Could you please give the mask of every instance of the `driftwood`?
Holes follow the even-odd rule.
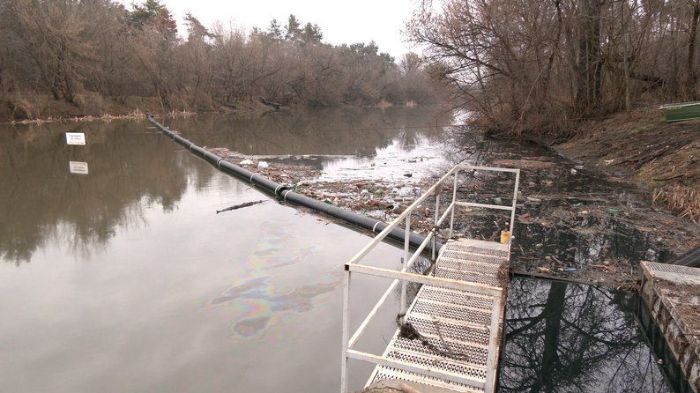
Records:
[[[259,201],[255,201],[243,203],[231,206],[227,208],[221,210],[217,210],[216,212],[217,214],[228,211],[235,210],[267,202],[267,200],[257,200]]]
[[[277,111],[279,111],[282,105],[280,103],[274,102],[268,100],[263,97],[259,97],[260,102],[265,105],[273,108]]]

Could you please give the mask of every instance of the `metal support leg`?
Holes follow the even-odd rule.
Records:
[[[509,229],[510,233],[510,239],[513,240],[514,222],[516,209],[518,196],[518,192],[520,177],[520,171],[517,169],[516,174],[514,192],[510,221]]]
[[[341,372],[341,393],[348,393],[348,358],[347,353],[349,342],[349,306],[350,278],[351,272],[347,270],[344,275],[343,302],[342,338],[342,349]]]
[[[410,226],[411,214],[409,213],[406,218],[405,225],[404,253],[404,260],[405,262],[402,268],[402,271],[405,272],[407,267],[407,262],[410,258]],[[406,281],[402,281],[401,292],[401,308],[400,312],[405,313],[407,309],[406,288],[407,284]]]
[[[439,217],[440,199],[440,194],[437,194],[436,197],[435,207],[434,222],[435,231],[434,235],[432,239],[432,262],[436,262],[436,257],[437,237],[438,233],[437,229]]]
[[[454,213],[456,206],[456,195],[457,191],[458,181],[459,170],[456,170],[454,176],[455,176],[454,181],[453,190],[452,203],[452,207],[450,219],[450,227],[448,235],[448,238],[452,238],[453,234],[454,218]]]

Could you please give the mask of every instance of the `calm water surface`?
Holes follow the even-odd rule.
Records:
[[[40,126],[0,127],[0,392],[334,392],[339,387],[342,264],[369,240],[367,236],[272,201],[216,215],[216,209],[267,197],[194,157],[141,121],[117,121],[109,123],[59,123]],[[281,114],[246,121],[219,115],[170,120],[168,124],[199,144],[230,149],[247,154],[303,154],[352,156],[319,159],[318,164],[331,177],[344,169],[362,170],[368,159],[399,163],[403,157],[447,163],[454,157],[436,145],[443,131],[433,125],[450,123],[449,115],[423,110],[332,112],[304,116]],[[383,291],[387,282],[368,279],[355,283],[353,314],[357,323]],[[511,360],[521,356],[517,333],[507,337],[503,386],[517,386],[532,378],[527,372],[511,372]],[[368,331],[366,348],[381,348],[394,329],[390,317]],[[402,252],[386,244],[370,256],[376,264],[395,267]],[[64,131],[86,132],[87,146],[65,146]],[[362,366],[353,369],[353,384],[360,387],[369,369]],[[71,161],[87,163],[87,174],[71,173]],[[546,297],[547,291],[526,280],[534,296]],[[647,348],[629,326],[632,341],[643,350]],[[547,332],[530,330],[527,337],[545,337]],[[84,164],[73,164],[73,172],[85,172]],[[582,374],[600,373],[594,367],[581,369]],[[651,373],[659,380],[659,370],[651,365]]]

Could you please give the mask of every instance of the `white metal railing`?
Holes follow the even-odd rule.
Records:
[[[406,312],[406,283],[411,282],[467,291],[496,296],[501,296],[504,289],[490,285],[412,273],[408,271],[432,240],[432,261],[436,259],[437,233],[449,214],[449,232],[448,239],[452,237],[454,226],[454,214],[456,207],[474,207],[510,211],[509,236],[509,247],[512,241],[520,175],[520,169],[477,166],[466,164],[458,164],[450,170],[377,235],[345,264],[343,299],[341,393],[347,393],[348,385],[348,360],[354,359],[392,367],[410,372],[415,372],[473,386],[475,381],[467,376],[458,376],[447,374],[433,368],[419,366],[360,351],[353,348],[372,319],[401,281],[401,312]],[[472,202],[457,201],[457,193],[459,173],[472,170],[481,171],[511,173],[515,175],[514,191],[511,205],[497,205]],[[353,272],[392,279],[394,280],[350,337],[349,323],[349,301],[351,278]],[[403,266],[400,271],[360,264],[361,260],[389,235],[392,230],[398,227],[401,222],[405,222]],[[435,195],[435,210],[434,227],[412,254],[410,251],[410,233],[412,212],[426,201],[431,195]],[[439,214],[442,184],[454,177],[452,189],[452,199],[442,215]]]

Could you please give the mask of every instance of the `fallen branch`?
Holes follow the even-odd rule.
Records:
[[[270,107],[274,108],[275,111],[279,111],[282,105],[280,103],[274,102],[268,100],[263,97],[259,97],[260,102],[265,105]]]
[[[255,201],[243,203],[231,206],[227,208],[221,210],[217,210],[216,212],[217,214],[228,211],[235,210],[267,202],[269,200],[257,200],[259,201]]]

